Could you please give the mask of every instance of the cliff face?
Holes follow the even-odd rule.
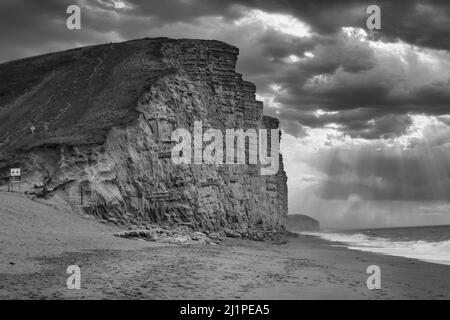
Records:
[[[320,224],[317,220],[310,217],[306,215],[298,214],[291,214],[287,216],[287,220],[286,227],[289,231],[295,232],[304,231],[319,231],[320,229]]]
[[[197,230],[224,230],[228,233],[245,235],[258,230],[281,230],[287,214],[287,187],[281,154],[277,175],[260,175],[260,165],[238,164],[213,165],[209,164],[173,164],[171,153],[174,143],[170,136],[175,129],[185,128],[193,132],[194,121],[202,121],[203,129],[212,128],[221,130],[239,128],[278,128],[278,120],[264,116],[262,103],[255,100],[255,86],[234,71],[239,49],[218,41],[176,40],[157,38],[76,49],[7,63],[0,66],[0,169],[4,174],[11,167],[22,167],[22,190],[32,193],[58,194],[69,202],[74,208],[105,219],[112,218],[125,224],[146,221],[171,224],[186,224]],[[258,147],[250,143],[250,151]]]

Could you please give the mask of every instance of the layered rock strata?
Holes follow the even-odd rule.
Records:
[[[20,167],[22,171],[21,184],[22,191],[38,195],[58,195],[71,204],[73,208],[98,217],[126,224],[150,223],[186,225],[194,230],[219,231],[238,236],[263,231],[282,231],[287,213],[287,194],[286,178],[281,154],[278,173],[274,175],[260,175],[260,164],[174,164],[170,155],[175,143],[171,136],[173,131],[180,128],[193,129],[194,121],[202,121],[204,131],[210,128],[221,129],[278,128],[278,119],[263,116],[263,104],[255,99],[255,86],[235,71],[238,49],[220,41],[178,40],[155,38],[81,48],[0,64],[0,168],[3,175],[2,185],[7,185],[9,168]],[[250,150],[257,148],[253,143],[246,143]]]

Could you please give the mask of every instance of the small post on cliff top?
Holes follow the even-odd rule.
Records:
[[[14,184],[18,184],[18,192],[20,193],[21,174],[21,169],[19,168],[11,168],[10,171],[10,180],[8,186],[8,192],[14,192]]]

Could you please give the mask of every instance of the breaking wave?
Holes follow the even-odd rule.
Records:
[[[360,233],[352,234],[331,233],[323,232],[304,232],[303,234],[320,237],[321,238],[333,242],[338,242],[343,243],[350,249],[377,253],[394,256],[399,256],[440,264],[450,265],[450,240],[430,242],[421,240],[415,241],[395,241],[385,238],[368,236]]]

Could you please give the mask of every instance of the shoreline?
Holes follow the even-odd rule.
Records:
[[[279,244],[226,237],[219,245],[197,244],[171,244],[114,237],[119,228],[77,215],[55,202],[51,205],[35,202],[19,195],[6,195],[0,192],[0,241],[1,245],[0,278],[0,299],[256,299],[450,299],[450,266],[431,263],[406,258],[353,250],[316,237],[304,235],[290,236],[287,243]],[[81,267],[81,290],[68,290],[66,286],[68,275],[66,271],[69,264]],[[368,265],[378,265],[381,270],[381,289],[369,290],[365,283],[369,276],[366,272]]]
[[[222,244],[214,247],[206,245],[155,245],[143,248],[129,249],[96,249],[80,252],[69,252],[53,257],[41,257],[36,260],[44,267],[36,273],[0,273],[0,299],[234,299],[418,299],[450,299],[450,267],[399,257],[393,257],[357,251],[331,245],[328,241],[301,235],[297,238],[289,238],[289,242],[281,245],[238,239],[224,239]],[[82,290],[67,290],[65,284],[68,276],[65,272],[66,267],[72,264],[78,264],[82,271]],[[373,264],[381,267],[381,289],[369,290],[366,285],[366,267]],[[128,240],[140,245],[143,240]]]
[[[392,246],[377,246],[373,240],[369,245],[356,241],[353,242],[349,241],[344,241],[339,239],[335,239],[326,236],[333,234],[344,235],[347,233],[340,233],[336,231],[332,232],[324,231],[315,231],[311,232],[297,233],[299,234],[309,236],[326,241],[337,246],[341,246],[351,250],[367,253],[377,254],[392,257],[397,257],[410,259],[416,261],[442,265],[450,266],[450,260],[434,258],[425,258],[423,254],[409,251],[404,252],[409,248],[403,247],[403,251],[392,252]],[[378,238],[393,244],[399,243],[394,240],[390,241],[390,239]],[[427,243],[425,240],[410,240],[410,242],[415,242],[417,243],[422,242]],[[441,242],[446,242],[446,240]]]

